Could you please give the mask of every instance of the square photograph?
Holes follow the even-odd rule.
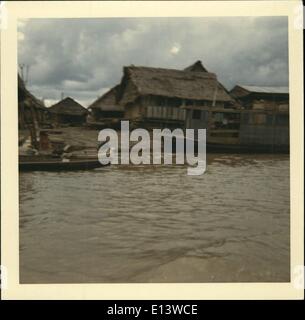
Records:
[[[124,283],[173,283],[290,282],[290,201],[288,19],[284,16],[258,16],[251,17],[58,18],[18,19],[18,144],[19,166],[19,284]]]

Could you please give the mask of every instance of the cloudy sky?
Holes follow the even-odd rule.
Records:
[[[47,106],[61,99],[61,94],[73,97],[86,107],[107,90],[118,83],[122,76],[122,67],[130,64],[146,66],[182,69],[200,59],[208,70],[217,74],[219,80],[230,90],[236,83],[252,85],[288,85],[288,38],[287,19],[283,17],[242,17],[218,18],[140,18],[66,19],[32,19],[20,22],[18,32],[18,63],[29,66],[28,87],[36,96],[45,100]]]

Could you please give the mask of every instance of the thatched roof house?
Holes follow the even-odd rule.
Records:
[[[114,108],[125,107],[125,118],[138,122],[139,120],[146,123],[153,122],[153,126],[183,125],[185,118],[185,106],[203,106],[216,105],[221,106],[232,103],[232,99],[225,88],[219,83],[215,74],[209,72],[205,69],[199,60],[184,70],[171,69],[136,66],[123,67],[123,76],[120,84],[116,86],[91,105],[91,109],[100,108],[109,104]]]
[[[69,97],[64,98],[64,99],[53,105],[49,108],[50,112],[63,115],[74,115],[79,116],[84,115],[88,113],[88,110],[81,105],[73,99]]]
[[[38,99],[26,89],[24,82],[20,76],[18,74],[18,101],[26,106],[30,106],[31,105],[38,109],[46,110],[47,109],[44,104],[43,102]]]
[[[134,101],[140,96],[157,96],[167,98],[176,98],[191,104],[193,102],[198,101],[215,101],[230,102],[232,99],[229,94],[225,91],[222,85],[218,82],[215,74],[204,71],[200,72],[196,71],[190,71],[158,68],[138,67],[124,67],[124,74],[121,85],[124,89],[119,103],[125,105]]]
[[[276,108],[281,105],[286,105],[288,109],[289,99],[289,88],[281,86],[256,86],[240,85],[236,85],[230,92],[231,95],[242,104],[245,108],[250,109],[254,109],[261,108],[259,109],[270,108]]]
[[[253,94],[270,95],[279,95],[288,96],[289,94],[289,88],[286,86],[255,86],[241,85],[239,84],[234,87],[231,91],[236,97],[242,97],[255,93]]]
[[[117,103],[118,97],[119,84],[108,91],[96,100],[90,105],[88,109],[99,109],[102,111],[124,111],[124,107],[121,105]]]
[[[271,151],[273,152],[277,150],[287,152],[289,149],[289,88],[284,86],[254,86],[242,85],[238,84],[231,91],[232,96],[241,103],[244,109],[241,115],[239,136],[240,134],[240,143],[250,145],[269,146]]]
[[[73,99],[69,97],[67,97],[55,104],[50,107],[49,110],[51,114],[53,119],[58,123],[73,124],[81,124],[85,122],[86,121],[86,117],[89,111]]]
[[[35,121],[35,125],[42,125],[46,120],[48,116],[49,111],[45,106],[43,102],[38,99],[32,94],[27,89],[24,82],[18,73],[18,122],[20,128],[25,128],[29,125],[33,125]]]
[[[118,103],[119,84],[108,91],[92,103],[88,108],[91,113],[87,118],[87,123],[92,126],[105,127],[112,126],[110,127],[115,127],[119,125],[120,120],[124,118],[124,110],[125,112],[124,106]]]

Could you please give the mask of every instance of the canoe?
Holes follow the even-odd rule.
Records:
[[[20,161],[19,164],[19,170],[22,171],[64,171],[85,170],[89,170],[102,167],[106,165],[101,164],[98,160],[75,160],[67,162],[64,162],[56,160],[51,160],[49,161]]]

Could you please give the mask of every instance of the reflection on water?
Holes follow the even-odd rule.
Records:
[[[40,172],[20,174],[20,283],[123,282],[178,282],[239,281],[289,281],[289,216],[289,156],[214,155],[209,157],[207,171],[203,176],[186,176],[186,166],[113,166],[86,172]]]

